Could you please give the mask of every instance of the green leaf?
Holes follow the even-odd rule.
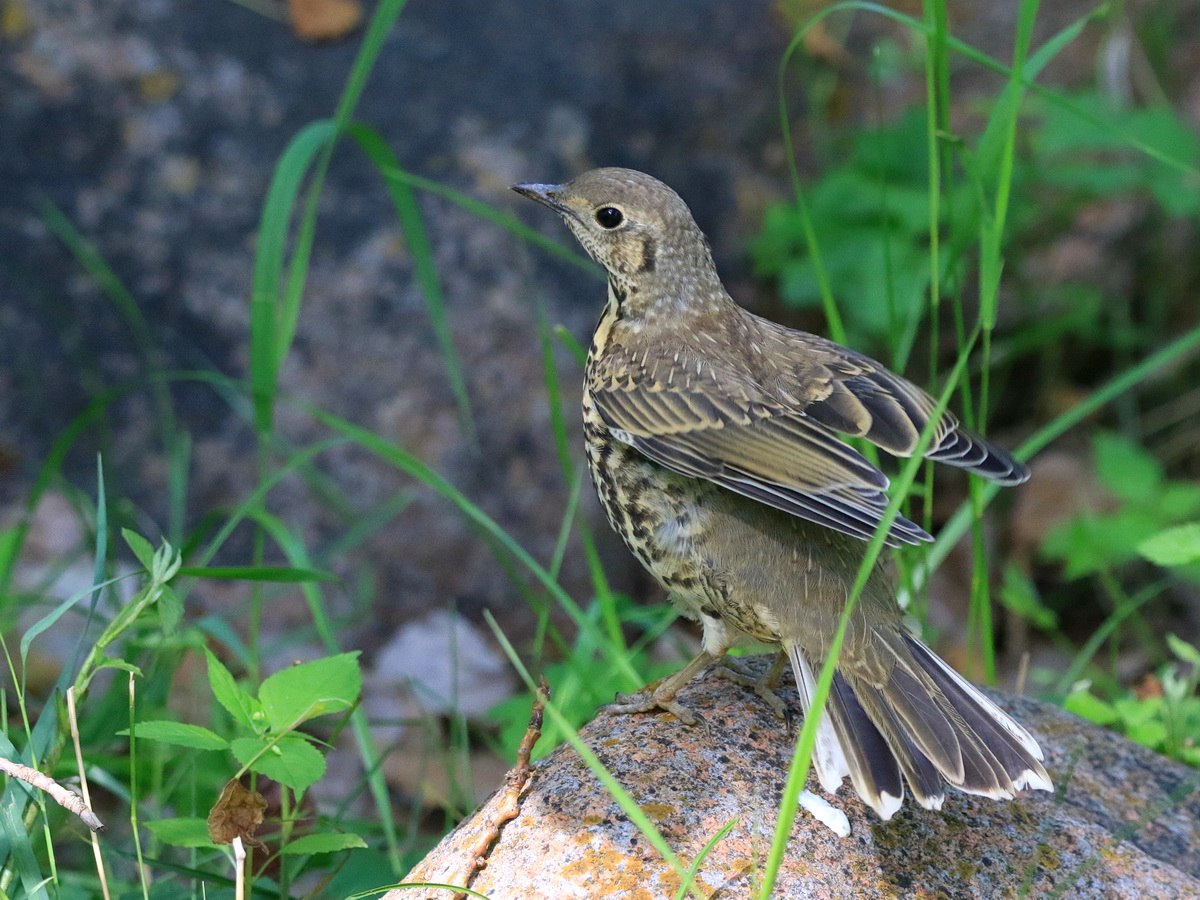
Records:
[[[128,673],[140,678],[143,677],[143,672],[139,667],[122,659],[113,657],[104,657],[97,663],[95,667],[97,671],[104,669],[114,669]]]
[[[263,752],[272,740],[265,737],[254,737],[238,738],[231,742],[230,748],[240,763],[294,791],[303,792],[323,776],[326,766],[324,756],[303,736],[293,733],[284,736]]]
[[[1099,433],[1094,438],[1093,451],[1098,473],[1105,486],[1121,499],[1146,502],[1158,492],[1163,480],[1161,465],[1142,448],[1115,434]]]
[[[184,611],[183,601],[170,585],[163,585],[156,603],[161,627],[165,634],[170,635],[175,633],[183,617]]]
[[[207,821],[203,818],[178,818],[147,821],[142,824],[161,842],[171,846],[189,848],[216,848],[209,835]]]
[[[154,552],[152,544],[139,534],[127,528],[122,528],[121,533],[126,543],[138,561],[148,572],[151,568]]]
[[[228,742],[218,734],[201,726],[167,720],[149,720],[135,723],[133,727],[134,737],[199,750],[223,750],[228,748]],[[117,734],[128,735],[130,729],[124,729]]]
[[[359,654],[355,651],[285,668],[266,679],[259,690],[259,698],[271,729],[277,731],[293,728],[302,722],[315,717],[343,711],[351,706],[357,701],[362,685],[361,673],[357,658]]]
[[[1177,482],[1173,481],[1166,484],[1157,500],[1157,505],[1163,522],[1179,522],[1196,516],[1200,511],[1200,485],[1189,482]]]
[[[322,853],[331,853],[346,850],[367,848],[366,842],[358,835],[351,833],[323,833],[306,835],[293,840],[284,846],[280,851],[282,855],[304,855]]]
[[[1200,649],[1193,645],[1181,639],[1174,634],[1168,633],[1166,636],[1166,641],[1171,651],[1177,658],[1194,666],[1200,669]]]
[[[23,666],[27,662],[28,652],[33,641],[40,635],[57,623],[63,615],[77,604],[82,597],[89,593],[90,589],[88,591],[77,593],[60,602],[56,607],[28,628],[20,642],[20,656]]]
[[[1057,626],[1057,616],[1054,610],[1044,605],[1034,583],[1024,575],[1016,565],[1010,563],[1005,570],[1003,583],[999,597],[1006,607],[1042,630],[1051,631]]]
[[[1143,699],[1133,695],[1117,698],[1112,705],[1126,728],[1136,728],[1161,716],[1164,708],[1164,701],[1162,696],[1150,696]]]
[[[1138,544],[1137,549],[1141,555],[1157,565],[1166,567],[1190,564],[1200,562],[1200,522],[1194,522],[1162,530]]]
[[[261,706],[258,701],[240,687],[228,669],[206,648],[207,665],[210,688],[214,696],[238,723],[253,730],[260,730],[262,717]]]
[[[21,527],[13,527],[5,529],[0,529],[0,588],[6,583],[7,577],[15,561],[25,533],[25,529]]]
[[[1167,729],[1162,721],[1155,719],[1141,722],[1127,726],[1126,731],[1127,737],[1140,745],[1156,750],[1162,747],[1167,738]]]
[[[1074,691],[1065,698],[1063,705],[1066,710],[1082,718],[1099,725],[1109,725],[1117,721],[1119,717],[1117,711],[1109,704],[1094,696],[1086,688]]]

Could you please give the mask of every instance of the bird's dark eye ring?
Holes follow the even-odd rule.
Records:
[[[624,220],[624,216],[620,209],[612,206],[603,206],[596,210],[595,215],[595,219],[600,226],[606,229],[612,229],[618,227]]]

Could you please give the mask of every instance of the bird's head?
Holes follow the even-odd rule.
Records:
[[[720,288],[708,245],[685,202],[668,186],[647,174],[623,168],[593,169],[563,184],[514,184],[514,191],[549,207],[559,214],[589,255],[607,270],[611,279],[623,290],[643,296],[639,299],[645,304],[651,295],[660,301],[684,303]]]

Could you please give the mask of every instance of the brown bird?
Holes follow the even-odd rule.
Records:
[[[592,339],[585,374],[583,414],[588,464],[607,518],[632,552],[665,588],[681,613],[703,624],[703,650],[681,671],[616,707],[624,711],[669,710],[688,724],[697,720],[674,696],[694,675],[738,643],[750,640],[780,645],[788,654],[806,711],[854,579],[887,504],[885,475],[836,435],[862,437],[896,456],[910,456],[937,404],[927,393],[864,356],[828,340],[757,317],[734,303],[719,280],[706,239],[682,199],[663,183],[638,171],[603,167],[563,184],[520,184],[514,190],[555,210],[608,276],[608,301]],[[1030,734],[904,628],[889,570],[877,562],[851,618],[817,738],[814,764],[821,786],[832,793],[848,775],[858,795],[885,820],[897,812],[907,789],[926,808],[941,808],[946,783],[971,794],[1007,799],[1023,788],[1052,790],[1038,744]],[[1008,485],[1025,481],[1029,471],[1010,454],[962,428],[952,414],[939,416],[926,456]],[[888,545],[913,544],[932,539],[919,525],[898,516],[888,530]]]

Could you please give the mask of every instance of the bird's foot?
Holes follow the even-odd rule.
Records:
[[[687,709],[675,699],[677,694],[700,671],[716,660],[717,656],[702,650],[680,670],[653,686],[631,694],[617,694],[616,702],[605,707],[608,711],[616,713],[631,713],[648,712],[660,709],[669,712],[686,725],[700,725],[709,728],[703,718]]]
[[[774,690],[782,666],[780,661],[784,656],[778,654],[774,666],[764,674],[758,675],[750,671],[733,657],[722,657],[722,666],[717,670],[720,676],[751,690],[769,707],[777,719],[785,723],[788,733],[792,732],[793,721],[791,711]]]
[[[669,696],[663,692],[664,682],[653,688],[648,688],[632,693],[620,693],[616,695],[615,702],[604,706],[605,711],[616,714],[641,713],[663,710],[672,714],[683,723],[690,726],[706,724],[701,717],[674,699],[674,691],[671,691]]]

